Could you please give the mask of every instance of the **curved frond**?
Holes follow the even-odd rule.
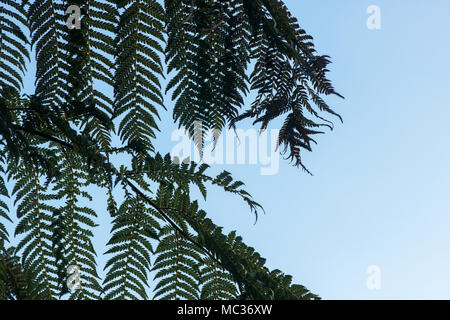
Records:
[[[172,99],[175,100],[174,119],[193,136],[198,129],[205,135],[208,129],[221,130],[230,121],[238,115],[238,111],[243,105],[243,97],[248,91],[247,67],[250,61],[249,34],[249,27],[244,15],[243,1],[226,1],[213,2],[209,1],[171,0],[165,0],[167,20],[168,43],[166,50],[166,59],[168,66],[168,72],[177,71],[167,86],[166,91],[173,89]],[[200,151],[203,147],[201,138],[195,141]],[[200,127],[196,130],[196,123],[200,123]]]
[[[53,214],[54,222],[53,244],[56,255],[60,278],[62,282],[63,291],[67,290],[68,271],[69,267],[75,267],[79,268],[79,277],[77,285],[71,293],[70,299],[98,299],[101,289],[97,272],[96,258],[97,256],[92,243],[93,233],[93,229],[96,225],[95,220],[97,216],[95,211],[87,207],[82,207],[79,203],[85,199],[92,200],[91,196],[83,189],[89,178],[84,164],[81,157],[74,153],[60,148],[58,156],[60,160],[59,175],[54,187],[57,199],[65,204],[57,208]]]
[[[11,248],[5,249],[0,243],[0,300],[22,300],[29,299],[29,289],[27,276],[25,274],[19,258],[15,253],[15,249]]]
[[[225,270],[217,262],[207,256],[201,263],[200,274],[201,292],[200,299],[205,300],[234,300],[238,299],[239,295],[237,286],[231,274]]]
[[[163,7],[155,0],[122,0],[117,2],[120,14],[118,26],[116,33],[116,70],[114,81],[115,100],[114,111],[115,118],[121,116],[118,132],[123,142],[134,146],[140,152],[153,150],[153,145],[151,141],[155,138],[155,132],[158,128],[155,117],[159,119],[158,108],[163,107],[163,97],[161,91],[160,77],[163,76],[163,68],[160,56],[163,51],[164,34],[163,21],[165,19]]]
[[[22,264],[29,276],[36,283],[29,295],[34,299],[55,299],[58,295],[58,284],[55,256],[52,246],[52,225],[54,221],[53,214],[55,208],[48,202],[55,199],[55,195],[48,192],[42,180],[43,176],[42,172],[33,164],[22,161],[18,162],[11,162],[9,166],[9,173],[12,179],[16,182],[12,192],[15,197],[15,204],[17,204],[17,216],[20,220],[15,231],[15,235],[24,235],[16,248],[22,257]]]
[[[159,236],[160,240],[157,249],[155,253],[157,256],[152,270],[156,272],[155,279],[157,281],[154,290],[155,291],[154,298],[165,300],[195,300],[199,299],[200,295],[198,287],[198,277],[197,263],[200,259],[198,248],[186,239],[170,226],[166,226],[161,231]]]
[[[64,20],[65,11],[64,2],[60,0],[43,0],[32,2],[27,12],[31,33],[31,44],[36,53],[36,61],[37,65],[36,74],[36,93],[43,100],[43,104],[56,111],[61,109],[69,90],[67,86],[67,73],[64,62],[65,58],[65,43],[63,40],[63,36],[66,32],[67,27]]]
[[[9,212],[9,208],[7,204],[4,200],[10,197],[9,196],[4,177],[5,173],[3,168],[5,163],[2,155],[0,155],[0,246],[4,244],[5,242],[9,242],[9,235],[4,223],[5,220],[11,222],[12,221],[8,214]],[[0,147],[0,152],[2,149]]]
[[[113,102],[104,88],[100,91],[97,86],[106,87],[112,91],[114,84],[114,67],[113,63],[114,51],[114,32],[117,26],[118,12],[116,6],[101,0],[77,0],[70,3],[80,8],[82,19],[80,23],[80,29],[68,29],[65,34],[67,45],[66,49],[68,53],[66,59],[68,74],[68,80],[70,84],[69,101],[82,120],[81,126],[85,133],[89,134],[96,139],[103,149],[108,150],[111,143],[111,132],[114,126],[111,120],[113,109]]]
[[[106,265],[107,273],[104,283],[105,299],[147,299],[146,286],[151,263],[151,255],[153,248],[150,240],[157,237],[158,231],[160,228],[154,212],[147,208],[143,200],[138,196],[133,196],[127,192],[125,200],[119,208],[114,217],[111,240],[108,242],[109,250],[105,253],[111,256]]]
[[[29,41],[23,31],[27,28],[28,24],[25,10],[20,0],[0,0],[0,88],[6,86],[11,86],[20,92],[23,82],[22,75],[24,75],[27,69],[27,62],[30,60],[28,47]]]

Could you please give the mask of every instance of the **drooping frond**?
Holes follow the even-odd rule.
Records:
[[[169,226],[165,226],[161,231],[160,236],[160,241],[155,252],[157,256],[154,263],[153,269],[156,273],[155,280],[157,280],[154,290],[155,291],[154,298],[165,300],[197,300],[200,296],[198,285],[198,276],[197,264],[200,259],[197,247],[186,239],[180,233]]]
[[[154,279],[158,281],[154,289],[155,293],[155,298],[176,300],[180,299],[194,300],[199,298],[200,292],[198,287],[199,275],[199,271],[197,267],[202,255],[200,248],[186,238],[186,235],[193,237],[187,227],[182,218],[182,214],[186,211],[193,210],[190,203],[186,201],[185,193],[182,189],[178,189],[174,193],[172,185],[161,184],[158,190],[156,198],[156,202],[161,209],[175,221],[184,234],[181,234],[178,230],[174,230],[171,226],[166,226],[161,230],[159,242],[156,252],[157,256],[152,270],[157,272]]]
[[[4,162],[3,155],[0,155],[0,246],[4,245],[5,242],[9,242],[9,235],[4,223],[6,221],[12,222],[12,221],[8,214],[9,208],[5,200],[10,197],[7,189],[4,177],[5,173],[4,167],[6,167]],[[0,151],[2,150],[0,147]]]
[[[67,70],[65,70],[65,44],[63,40],[63,36],[66,32],[67,27],[64,20],[65,11],[64,2],[60,0],[44,0],[32,2],[28,10],[28,16],[31,32],[31,44],[36,53],[36,60],[37,64],[36,75],[36,93],[43,100],[43,104],[55,111],[59,111],[61,109],[69,90],[67,86]]]
[[[181,189],[174,189],[167,186],[158,188],[157,199],[157,205],[175,221],[182,219],[184,224],[180,227],[184,234],[184,238],[189,240],[190,244],[187,248],[182,245],[181,256],[169,250],[169,245],[174,251],[179,242],[177,237],[171,234],[168,242],[164,244],[162,252],[164,262],[171,267],[172,274],[161,271],[158,275],[168,277],[163,285],[157,286],[163,288],[159,294],[166,293],[169,297],[173,298],[176,291],[176,284],[182,283],[182,289],[199,278],[198,288],[206,287],[203,293],[207,295],[238,296],[243,299],[312,299],[318,297],[301,287],[291,284],[291,277],[283,275],[278,270],[270,271],[265,265],[265,260],[252,248],[245,245],[240,237],[233,232],[228,235],[224,235],[221,228],[216,226],[199,207],[196,201],[192,202],[187,194]],[[202,270],[211,273],[211,268],[222,267],[223,272],[218,279],[218,288],[214,289],[209,277],[202,276]],[[182,270],[187,274],[181,273],[181,278],[187,282],[176,281],[180,276],[177,261],[182,261],[181,266],[187,265],[191,267]],[[180,291],[185,294],[184,298],[194,298],[197,291],[187,292]],[[192,267],[197,260],[197,268]],[[239,288],[239,294],[236,293],[236,288]]]
[[[28,39],[24,33],[25,29],[28,25],[25,11],[20,0],[0,0],[0,88],[7,86],[12,86],[19,92],[23,83],[22,76],[26,71],[27,59],[29,62]]]
[[[251,195],[243,188],[241,188],[244,184],[243,182],[238,180],[234,180],[230,172],[226,171],[221,172],[216,178],[211,179],[210,177],[206,179],[213,184],[223,188],[224,191],[232,193],[239,196],[244,201],[247,203],[250,209],[255,215],[257,220],[259,210],[263,209],[261,205],[253,199]]]
[[[55,208],[48,203],[55,198],[54,194],[50,194],[44,185],[42,179],[43,175],[41,171],[35,164],[26,162],[12,162],[9,166],[9,172],[10,176],[15,182],[13,193],[17,207],[17,216],[20,220],[15,231],[15,235],[24,235],[17,247],[18,252],[21,254],[23,267],[36,284],[32,289],[30,296],[34,299],[52,299],[58,296],[57,277],[57,273],[55,261],[55,257],[52,246],[52,236],[53,232],[52,225],[54,220],[53,215]]]
[[[326,126],[333,130],[332,123],[324,118],[312,107],[310,100],[318,105],[320,111],[324,111],[339,117],[323,100],[308,82],[308,76],[301,67],[285,57],[268,42],[263,47],[266,52],[257,62],[252,74],[253,88],[258,90],[258,95],[251,109],[234,120],[238,121],[248,117],[256,117],[254,124],[261,123],[261,129],[266,129],[271,121],[287,113],[284,124],[280,130],[278,142],[278,146],[284,146],[284,151],[289,150],[289,158],[294,160],[294,164],[308,171],[302,162],[300,151],[303,149],[311,152],[311,142],[315,142],[311,136],[322,132],[310,129]],[[308,112],[321,122],[316,122],[304,116]]]
[[[159,153],[154,156],[146,156],[144,166],[137,172],[129,172],[133,176],[140,174],[145,174],[147,178],[161,184],[174,184],[189,194],[191,184],[195,185],[206,200],[207,190],[205,183],[210,183],[219,186],[225,191],[235,194],[242,198],[249,206],[252,212],[256,215],[260,209],[262,209],[261,205],[252,199],[251,195],[243,188],[244,184],[242,181],[234,180],[230,172],[224,171],[215,177],[212,177],[204,172],[210,167],[206,164],[199,165],[192,161],[189,162],[176,160],[172,160],[169,153],[163,158]]]
[[[308,104],[310,100],[318,104],[319,110],[338,115],[320,99],[319,94],[338,94],[326,77],[329,60],[327,56],[320,56],[316,54],[311,37],[302,29],[283,3],[278,0],[200,1],[182,0],[165,0],[168,40],[166,51],[166,60],[169,72],[175,72],[168,85],[167,90],[173,89],[172,99],[176,101],[173,116],[180,126],[186,128],[200,151],[203,149],[203,142],[208,130],[213,129],[216,140],[221,130],[228,123],[234,127],[237,121],[250,117],[261,123],[264,130],[273,119],[281,115],[292,112],[295,106],[306,110],[322,121],[329,123]],[[304,146],[305,140],[292,138],[288,143],[290,157],[295,159],[295,165],[303,167],[299,152]],[[249,87],[257,92],[257,97],[251,108],[238,115]],[[252,60],[255,62],[251,77],[247,77],[246,72]],[[308,120],[312,126],[322,126],[323,124]],[[303,120],[297,126],[304,126]]]
[[[29,299],[29,284],[20,261],[20,258],[16,254],[14,248],[5,249],[0,243],[0,300],[22,300]]]
[[[116,70],[114,83],[115,95],[114,117],[122,116],[119,126],[119,134],[123,142],[140,150],[152,151],[153,147],[151,140],[155,137],[155,132],[158,128],[155,117],[159,119],[158,108],[163,106],[163,98],[161,92],[160,77],[164,74],[160,56],[163,51],[162,44],[164,40],[163,33],[164,10],[156,0],[121,0],[117,2],[120,14],[119,24],[116,33]]]
[[[160,184],[170,185],[175,184],[187,192],[189,192],[191,183],[192,184],[198,187],[204,197],[206,197],[206,188],[204,183],[207,177],[204,173],[209,166],[205,164],[198,165],[193,162],[185,162],[181,163],[178,161],[173,161],[169,153],[163,157],[158,153],[154,156],[147,155],[144,164],[137,174],[145,174],[145,177]],[[130,172],[131,176],[135,176],[134,172]]]
[[[205,257],[200,265],[201,291],[200,299],[205,300],[236,300],[239,296],[237,286],[231,274],[227,271],[217,262],[209,257]]]
[[[243,97],[248,91],[246,70],[250,61],[249,42],[249,28],[244,16],[243,1],[220,1],[216,2],[201,0],[197,1],[185,0],[165,0],[165,4],[167,19],[168,42],[166,50],[166,61],[168,65],[168,73],[176,71],[166,90],[174,89],[171,99],[176,100],[174,110],[174,119],[193,136],[196,129],[194,124],[199,123],[202,136],[209,129],[221,130],[226,124],[237,116],[239,108],[243,106]],[[200,139],[195,142],[201,152],[203,146]]]
[[[69,103],[73,105],[73,113],[78,113],[82,121],[81,125],[84,131],[94,137],[99,143],[103,149],[109,149],[113,124],[110,119],[113,111],[113,101],[104,90],[99,90],[98,85],[105,86],[112,91],[114,84],[113,70],[114,44],[114,32],[117,25],[118,13],[115,5],[102,0],[76,0],[69,3],[78,7],[82,16],[79,29],[75,28],[71,29],[67,28],[64,34],[64,38],[67,45],[65,49],[69,88]]]
[[[199,231],[199,239],[203,239],[201,243],[217,257],[221,262],[225,269],[229,271],[240,290],[240,298],[247,299],[270,299],[281,300],[292,299],[296,300],[317,298],[318,297],[306,290],[302,292],[298,291],[298,286],[292,285],[290,281],[286,281],[285,276],[280,276],[276,270],[271,272],[265,266],[265,260],[252,248],[245,245],[242,241],[242,237],[236,237],[234,231],[227,236],[223,235],[221,229],[213,224],[211,220],[204,218],[204,213],[198,217],[204,219],[193,223],[195,229]]]
[[[310,137],[317,131],[309,129],[324,126],[332,127],[332,123],[321,116],[311,105],[310,101],[317,105],[319,110],[340,117],[320,98],[320,94],[334,94],[340,96],[335,90],[325,75],[328,71],[327,66],[330,62],[327,56],[317,55],[311,37],[300,27],[296,18],[292,16],[281,0],[263,0],[253,1],[247,0],[245,6],[247,15],[252,27],[252,57],[256,62],[250,78],[251,89],[257,91],[257,96],[250,109],[233,119],[230,126],[235,126],[238,121],[247,118],[255,118],[254,124],[260,123],[262,129],[266,129],[271,121],[283,115],[287,116],[278,141],[295,165],[301,167],[309,172],[304,165],[300,154],[302,149],[311,151],[310,142],[314,140]],[[305,112],[308,112],[319,121],[308,119]]]
[[[95,211],[87,207],[83,207],[79,204],[83,199],[92,200],[92,197],[82,188],[88,184],[89,179],[83,159],[79,155],[59,147],[58,155],[60,167],[58,169],[60,173],[54,187],[57,199],[65,204],[56,209],[53,216],[54,218],[53,246],[56,253],[58,270],[62,283],[63,291],[67,289],[68,269],[76,267],[79,275],[76,285],[71,292],[70,299],[97,299],[101,291],[96,263],[96,254],[92,243],[93,233],[92,229],[96,226],[95,219],[97,215]]]
[[[139,196],[134,196],[126,192],[126,196],[125,200],[122,204],[114,217],[111,240],[108,242],[109,250],[105,253],[112,256],[106,263],[107,274],[104,283],[105,299],[147,299],[146,289],[148,276],[150,269],[152,248],[151,239],[156,237],[160,228],[157,219],[155,219],[156,214],[150,209]]]

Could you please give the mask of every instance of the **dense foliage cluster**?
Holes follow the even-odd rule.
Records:
[[[264,259],[235,233],[225,234],[208,216],[191,195],[191,188],[197,188],[206,200],[208,189],[215,186],[242,198],[256,215],[261,208],[244,188],[242,182],[234,180],[228,171],[216,176],[208,174],[208,166],[182,162],[160,155],[154,146],[160,113],[165,111],[163,96],[169,91],[174,102],[173,115],[175,121],[193,135],[195,125],[201,123],[203,133],[212,128],[219,131],[249,117],[264,129],[274,118],[285,117],[278,143],[297,166],[305,168],[301,156],[302,150],[311,150],[314,135],[320,133],[320,127],[333,125],[321,113],[335,114],[321,97],[336,93],[326,76],[329,58],[317,54],[309,36],[280,0],[116,0],[34,0],[0,0],[0,299],[59,299],[68,293],[72,299],[312,299],[317,297],[302,286],[291,283],[291,276],[266,268]],[[92,241],[99,214],[110,214],[112,225],[107,251],[106,276],[102,278],[98,275],[96,254]],[[36,65],[34,94],[23,95],[23,80],[30,62]],[[81,28],[68,29],[66,11],[70,4],[81,8]],[[105,209],[88,207],[93,186],[108,195]],[[5,224],[14,210],[18,219],[14,236],[20,240],[15,248],[7,246],[11,239]],[[77,266],[80,271],[80,282],[76,290],[68,290],[68,266]],[[118,167],[109,158],[122,154],[130,159],[130,164]],[[245,109],[244,98],[253,89],[257,99]],[[160,80],[169,77],[168,85],[163,88]],[[121,142],[120,147],[112,143],[116,136]],[[115,196],[117,189],[123,193],[123,199]],[[8,208],[9,198],[13,199],[13,208]],[[7,181],[14,187],[8,192]],[[199,138],[197,147],[204,148]],[[147,279],[152,271],[154,279]]]

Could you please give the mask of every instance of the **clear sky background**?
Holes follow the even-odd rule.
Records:
[[[327,100],[344,119],[344,125],[336,121],[335,130],[320,137],[312,153],[304,154],[304,162],[315,176],[310,176],[281,159],[278,175],[261,176],[259,165],[218,165],[213,171],[230,170],[235,178],[245,181],[248,190],[264,207],[266,212],[256,223],[246,204],[235,197],[213,188],[209,192],[208,201],[203,206],[216,223],[223,226],[225,231],[235,230],[266,259],[269,268],[277,268],[294,276],[294,280],[326,299],[450,299],[450,151],[448,139],[450,135],[450,65],[449,60],[450,2],[446,0],[371,0],[306,0],[284,0],[305,30],[313,36],[318,53],[331,55],[330,77],[336,88],[346,99],[331,98]],[[105,208],[104,195],[95,192],[92,206],[99,212],[101,225],[97,230],[95,244],[99,253],[104,253],[110,227]],[[176,143],[169,138],[174,129],[170,100],[166,99],[169,112],[162,114],[161,132],[156,143],[162,153],[170,152]],[[369,30],[366,26],[368,5],[378,5],[381,9],[381,30]],[[381,271],[381,287],[378,291],[366,288],[367,266],[377,265]],[[101,257],[100,266],[105,262]]]

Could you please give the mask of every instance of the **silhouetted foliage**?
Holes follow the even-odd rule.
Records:
[[[252,212],[257,215],[261,207],[228,171],[216,176],[208,175],[208,165],[172,161],[169,156],[160,156],[154,145],[160,113],[165,111],[163,94],[170,91],[175,105],[173,111],[174,120],[193,135],[195,123],[201,122],[203,131],[235,126],[240,119],[251,118],[264,129],[276,118],[285,117],[278,141],[296,165],[306,169],[301,158],[301,150],[309,150],[320,127],[333,125],[320,112],[338,116],[323,100],[322,95],[337,94],[326,76],[329,58],[317,54],[309,36],[280,0],[166,0],[162,3],[155,0],[74,0],[69,4],[80,6],[82,15],[81,29],[69,29],[66,25],[66,0],[0,0],[0,298],[5,299],[57,299],[69,292],[71,299],[287,299],[318,299],[304,287],[291,283],[291,276],[266,268],[264,259],[233,232],[226,234],[210,219],[191,195],[192,187],[198,188],[206,200],[208,188],[218,187],[239,197],[248,204]],[[112,226],[107,252],[106,275],[103,280],[98,275],[96,254],[92,241],[98,217],[107,213],[112,217]],[[5,248],[10,239],[5,224],[9,219],[8,197],[13,199],[18,221],[14,233],[20,240],[16,248]],[[35,92],[31,95],[20,94],[32,50],[36,64]],[[91,187],[100,188],[108,197],[105,209],[89,207]],[[80,268],[80,287],[74,291],[67,287],[67,267],[76,265]],[[129,165],[115,166],[109,158],[122,154],[132,160]],[[256,92],[256,100],[245,110],[244,98],[252,89]],[[112,146],[112,138],[117,134],[122,146]],[[166,89],[161,86],[162,77],[170,77]],[[8,179],[13,187],[10,195],[5,184]],[[154,281],[148,278],[151,271],[155,274]],[[117,192],[123,192],[123,199],[118,199]],[[150,283],[154,293],[148,297]]]

